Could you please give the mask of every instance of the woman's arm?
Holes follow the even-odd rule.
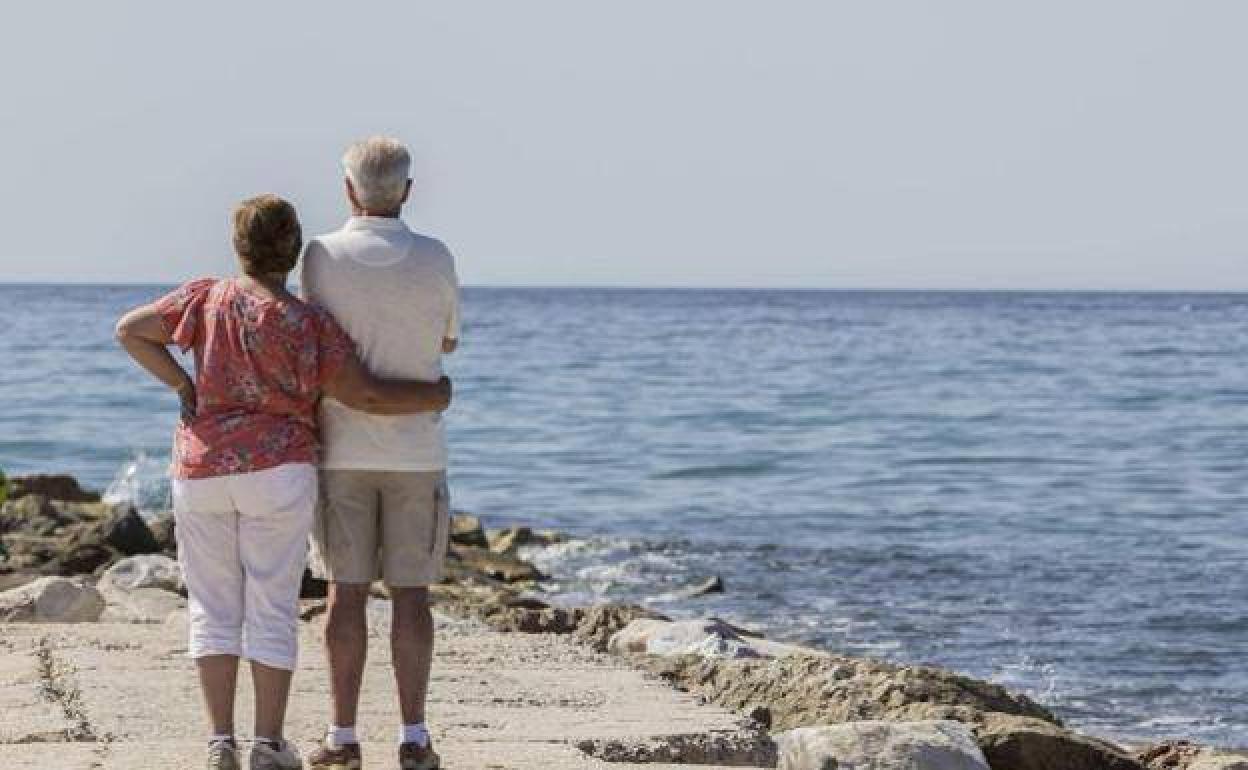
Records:
[[[392,380],[377,378],[363,365],[355,355],[349,355],[335,377],[325,387],[325,394],[354,409],[375,414],[389,415],[436,411],[444,411],[450,404],[452,392],[450,380],[444,376],[437,382],[425,382],[413,380]]]
[[[116,339],[136,362],[159,380],[176,391],[180,399],[183,419],[192,419],[196,410],[196,397],[193,380],[167,348],[174,343],[156,307],[149,304],[131,310],[120,319],[115,328]]]

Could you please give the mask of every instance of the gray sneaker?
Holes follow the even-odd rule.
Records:
[[[282,743],[280,750],[266,743],[255,743],[250,751],[249,764],[250,770],[300,770],[303,766],[302,761],[287,741]]]
[[[210,743],[208,751],[207,770],[240,770],[238,752],[234,742],[220,741]]]

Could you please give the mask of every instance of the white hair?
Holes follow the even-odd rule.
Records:
[[[385,137],[373,137],[352,144],[345,153],[342,159],[344,170],[353,187],[358,203],[367,210],[377,212],[397,210],[402,204],[410,174],[411,158],[406,146],[396,139]]]

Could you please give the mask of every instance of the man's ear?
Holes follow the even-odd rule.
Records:
[[[413,180],[409,178],[406,182],[405,191],[402,198],[401,203],[407,203],[411,193],[412,185]]]
[[[357,199],[352,182],[349,177],[344,178],[346,194],[349,201],[355,209],[362,209]]]

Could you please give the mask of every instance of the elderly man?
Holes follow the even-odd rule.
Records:
[[[324,743],[308,760],[312,769],[355,770],[363,766],[355,726],[367,645],[366,609],[370,583],[380,576],[390,591],[392,609],[391,647],[402,720],[398,765],[405,770],[431,770],[440,766],[425,724],[425,704],[432,658],[433,629],[427,587],[440,578],[449,530],[445,437],[439,412],[380,417],[355,410],[329,398],[322,405],[322,504],[314,537],[317,552],[330,582],[326,638],[334,715]],[[441,355],[455,350],[459,334],[458,284],[452,256],[440,241],[413,233],[399,217],[411,189],[409,153],[400,141],[374,137],[351,146],[344,155],[345,191],[353,214],[341,230],[310,240],[303,260],[302,283],[306,298],[328,309],[354,341],[364,362],[380,376],[436,381],[442,376]]]

